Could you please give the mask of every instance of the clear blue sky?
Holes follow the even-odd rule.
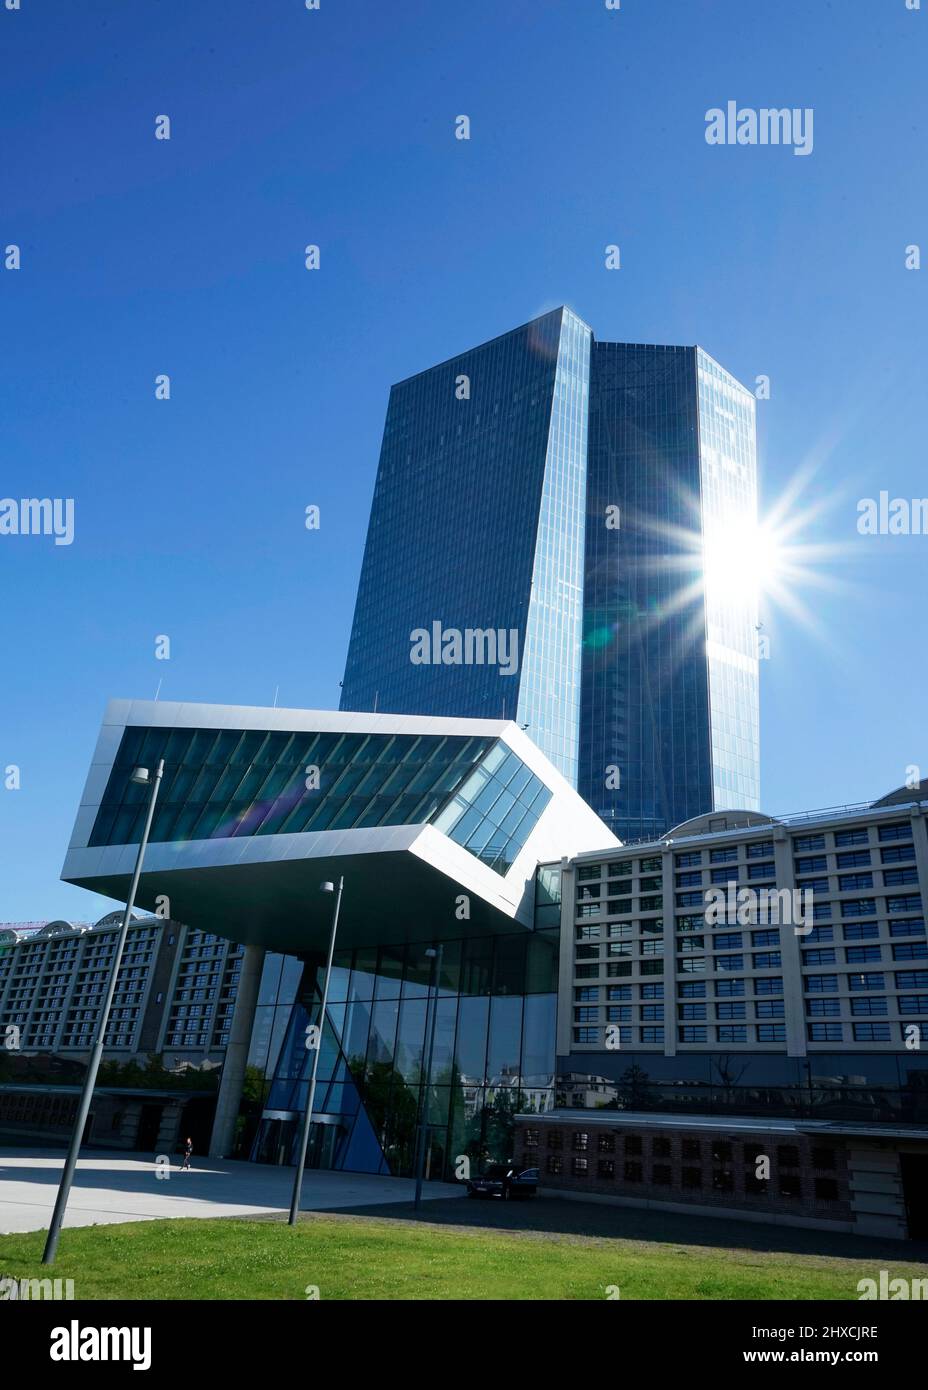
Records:
[[[905,271],[905,246],[928,243],[928,7],[912,13],[902,0],[625,0],[617,13],[598,0],[324,0],[318,13],[293,0],[22,0],[21,11],[0,10],[0,246],[21,245],[23,269],[0,272],[0,495],[74,497],[77,537],[69,548],[38,537],[1,537],[0,767],[21,766],[21,790],[0,790],[0,920],[96,916],[107,904],[57,880],[106,698],[161,698],[272,704],[336,707],[389,384],[566,301],[605,339],[701,344],[746,383],[769,374],[773,399],[758,405],[763,498],[771,502],[811,460],[819,467],[805,495],[825,508],[803,531],[808,542],[847,545],[847,555],[826,565],[836,589],[798,586],[818,624],[814,632],[773,604],[764,611],[772,651],[762,670],[763,805],[772,813],[867,799],[903,782],[907,763],[927,764],[925,608],[928,538],[864,539],[855,532],[858,497],[926,494],[926,269]],[[814,152],[705,144],[705,111],[726,104],[814,108]],[[301,252],[308,242],[322,246],[322,270],[306,272]],[[154,400],[156,374],[171,374],[171,402]],[[604,247],[621,245],[622,271],[604,270]],[[456,115],[472,118],[471,142],[453,139]],[[322,507],[322,531],[304,529],[304,508]],[[172,117],[171,142],[153,138],[158,114]],[[155,660],[155,636],[171,636],[172,660]]]

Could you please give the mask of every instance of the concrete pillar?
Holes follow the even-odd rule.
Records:
[[[882,1144],[868,1144],[863,1140],[851,1140],[848,1146],[849,1182],[855,1234],[905,1239],[907,1227],[898,1152]]]
[[[561,911],[559,953],[559,975],[556,1032],[556,1055],[568,1057],[572,1050],[573,1001],[577,880],[577,871],[566,857],[561,859]],[[597,984],[603,983],[598,977]]]
[[[674,859],[675,851],[669,840],[662,849],[662,883],[664,938],[664,977],[654,977],[655,981],[662,978],[664,983],[664,1057],[675,1057],[677,1052],[678,1026],[678,941],[676,929],[676,892]]]
[[[785,914],[780,911],[780,947],[784,988],[784,1015],[786,1039],[786,1056],[791,1057],[807,1057],[806,1024],[801,950],[808,938],[809,933],[798,934],[796,930],[797,925],[816,925],[812,923],[796,924],[790,911],[787,922],[782,921]],[[792,894],[796,887],[792,839],[784,826],[778,824],[773,831],[776,881],[776,890],[788,889]]]
[[[263,948],[247,945],[244,950],[234,1012],[217,1101],[216,1113],[209,1148],[209,1157],[220,1158],[227,1156],[232,1147],[242,1091],[265,953]]]

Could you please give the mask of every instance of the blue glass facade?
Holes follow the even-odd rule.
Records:
[[[750,393],[699,348],[595,342],[583,321],[564,308],[392,388],[342,694],[342,709],[515,718],[617,835],[624,839],[654,836],[706,810],[759,806],[757,615],[748,537],[756,523],[755,402]],[[521,661],[514,677],[491,665],[411,661],[411,632],[436,629],[515,629]],[[744,563],[731,563],[739,543]]]
[[[575,784],[577,773],[583,573],[583,541],[590,330],[566,309],[558,309],[512,332],[392,387],[341,696],[341,709],[518,719],[553,763]],[[517,662],[444,659],[437,641],[428,660],[413,660],[413,632],[433,632],[436,624],[441,632],[516,633]]]
[[[148,728],[132,725],[125,729],[90,836],[90,846],[133,844],[140,838],[145,812],[146,787],[131,781],[132,769],[165,760],[163,784],[150,835],[152,843],[426,823],[430,822],[500,875],[507,874],[551,798],[551,791],[506,744],[492,738],[330,732]]]
[[[699,412],[703,541],[705,549],[706,645],[710,695],[713,784],[713,809],[726,808],[760,809],[759,750],[758,595],[750,565],[736,562],[748,559],[745,543],[737,537],[750,537],[757,521],[757,491],[755,398],[701,349],[697,349],[697,381]]]
[[[698,348],[593,343],[587,508],[580,793],[623,840],[655,836],[699,813],[726,807],[759,809],[758,675],[756,649],[756,597],[749,574],[714,562],[756,523],[756,468],[753,397]]]
[[[465,780],[495,742],[490,738],[330,732],[150,728],[131,726],[125,729],[89,840],[90,846],[138,843],[149,794],[147,787],[129,780],[135,766],[153,767],[164,757],[164,776],[151,831],[152,843],[422,823],[428,821]]]
[[[421,1110],[426,1133],[426,1177],[451,1179],[460,1155],[474,1162],[508,1158],[513,1115],[521,1111],[540,1112],[553,1108],[558,930],[541,929],[534,932],[444,942],[437,991],[430,990],[431,963],[422,944],[356,948],[336,952],[320,1055],[309,1166],[398,1175],[413,1174],[417,1118]],[[252,1130],[250,1157],[265,1162],[293,1162],[301,1117],[305,1110],[313,1054],[305,1046],[307,1025],[318,1018],[324,972],[322,960],[306,956],[293,1004],[276,986],[280,958],[269,959],[261,996],[278,1002],[260,1005],[269,1016],[255,1031],[262,1041],[249,1059],[254,1070],[266,1070],[261,1118]],[[435,1022],[430,1073],[427,1060],[433,1010]],[[280,1039],[275,1049],[266,1042],[272,1035]]]
[[[521,761],[515,754],[497,743],[435,820],[436,828],[464,847],[497,872],[506,874],[551,798],[551,792]]]
[[[708,686],[706,678],[704,616],[699,587],[700,562],[692,538],[699,525],[700,463],[693,352],[684,348],[595,343],[593,348],[590,425],[580,793],[622,840],[658,833],[712,806]]]

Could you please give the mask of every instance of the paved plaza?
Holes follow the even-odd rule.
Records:
[[[64,1224],[69,1227],[156,1219],[262,1215],[289,1209],[294,1169],[235,1161],[200,1158],[188,1172],[179,1171],[180,1158],[176,1155],[168,1178],[160,1177],[153,1157],[89,1150],[79,1159]],[[63,1150],[0,1148],[0,1235],[48,1228],[65,1155]],[[303,1182],[301,1210],[326,1210],[411,1202],[414,1195],[414,1180],[344,1172],[308,1171]],[[451,1184],[430,1182],[423,1185],[423,1199],[462,1197],[464,1189]]]

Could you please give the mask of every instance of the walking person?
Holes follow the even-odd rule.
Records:
[[[184,1159],[181,1167],[181,1171],[190,1170],[190,1160],[193,1150],[192,1138],[188,1137],[185,1142],[184,1149]]]

